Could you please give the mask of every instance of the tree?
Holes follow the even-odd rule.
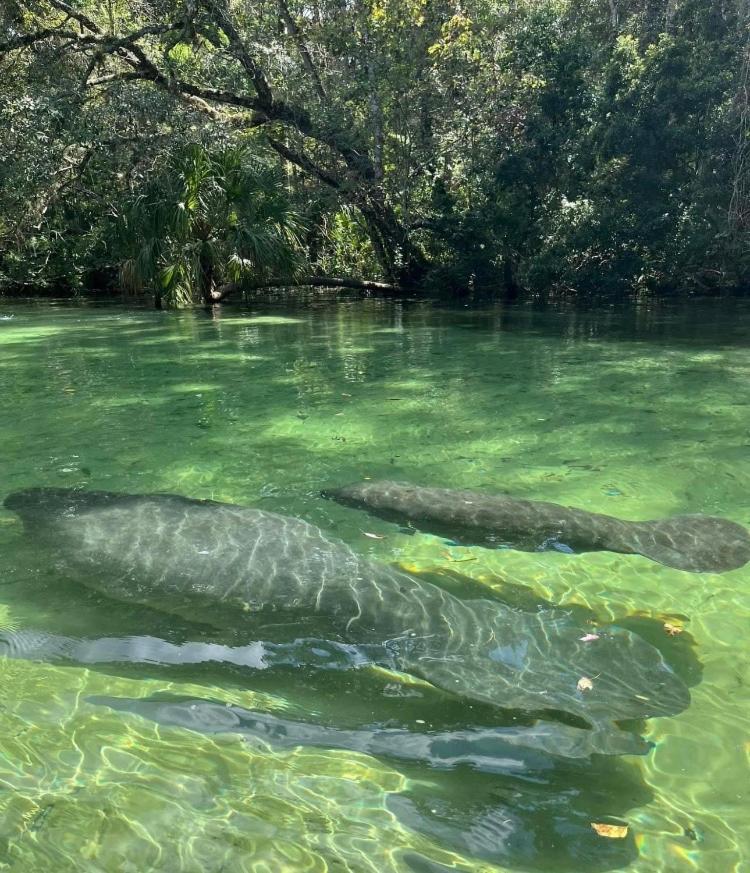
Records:
[[[278,154],[338,193],[342,200],[356,206],[364,218],[384,275],[412,282],[424,271],[424,261],[384,190],[357,117],[343,98],[325,92],[302,33],[282,0],[279,9],[295,44],[301,73],[309,79],[309,86],[293,95],[283,95],[290,57],[276,30],[276,20],[251,7],[236,11],[221,0],[189,0],[185,3],[169,2],[146,8],[140,21],[130,11],[108,17],[94,6],[88,11],[62,0],[49,0],[43,3],[18,3],[24,14],[23,26],[0,45],[0,54],[42,45],[73,60],[78,69],[80,89],[99,92],[99,99],[106,100],[111,88],[118,95],[123,84],[144,84],[160,90],[217,123],[246,130],[262,127],[267,131],[267,142]],[[271,51],[260,53],[258,46],[271,45]]]
[[[194,143],[171,156],[163,170],[155,174],[146,191],[139,194],[122,219],[126,248],[131,252],[122,265],[123,284],[138,292],[145,286],[152,288],[158,307],[163,299],[172,306],[198,302],[209,305],[222,296],[222,286],[247,280],[260,282],[273,276],[293,277],[300,263],[300,220],[291,209],[278,173],[251,155],[247,149],[229,148],[213,151]]]
[[[515,0],[469,0],[459,7],[447,0],[316,0],[311,4],[295,0],[151,0],[146,4],[98,3],[90,0],[15,0],[6,5],[0,48],[0,176],[12,182],[0,189],[0,274],[50,280],[56,272],[84,285],[92,272],[108,268],[107,217],[144,193],[161,154],[198,141],[211,153],[252,143],[279,162],[288,198],[307,225],[303,245],[313,280],[331,269],[412,289],[493,287],[573,293],[746,284],[750,279],[746,240],[746,49],[749,29],[744,0]]]

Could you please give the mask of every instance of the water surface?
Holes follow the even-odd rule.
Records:
[[[599,618],[640,625],[697,684],[687,712],[645,725],[654,749],[647,757],[568,763],[521,777],[432,768],[339,749],[252,741],[235,731],[201,733],[90,702],[91,697],[195,699],[223,702],[290,720],[344,729],[368,726],[442,730],[492,723],[493,713],[381,670],[223,669],[216,665],[88,667],[0,660],[0,871],[364,871],[527,870],[740,871],[750,868],[748,796],[750,569],[720,574],[686,574],[635,556],[595,553],[576,556],[469,548],[381,521],[320,499],[319,489],[368,477],[509,493],[634,519],[703,511],[750,525],[750,307],[727,303],[585,312],[494,307],[448,311],[422,304],[315,300],[296,306],[267,304],[220,313],[159,313],[112,306],[0,304],[0,494],[31,485],[78,486],[129,492],[165,491],[248,504],[310,520],[372,558],[427,573],[448,569],[470,579],[459,584],[587,607]],[[54,566],[39,568],[13,514],[0,511],[0,625],[85,637],[175,633],[174,619],[114,604],[57,576]],[[625,846],[581,831],[590,820],[627,822],[633,839]],[[685,627],[675,638],[661,631],[665,621]],[[211,635],[199,625],[179,632]]]

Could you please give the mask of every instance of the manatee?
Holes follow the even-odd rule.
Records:
[[[519,773],[553,768],[556,758],[584,759],[591,754],[585,730],[567,725],[540,721],[532,725],[454,730],[412,731],[399,728],[370,727],[347,729],[292,720],[271,714],[208,700],[175,697],[127,698],[94,695],[86,699],[90,703],[136,714],[165,726],[179,727],[210,734],[230,732],[268,743],[274,747],[288,749],[302,746],[348,750],[383,758],[424,763],[435,769],[451,769],[465,764],[480,772],[499,773]],[[651,747],[644,742],[641,751],[644,755]]]
[[[84,702],[150,720],[161,727],[213,735],[236,735],[255,748],[281,750],[305,747],[352,751],[383,759],[406,776],[384,794],[383,803],[403,826],[429,837],[438,845],[478,861],[529,871],[584,873],[623,868],[636,859],[638,852],[632,833],[620,841],[601,838],[592,828],[590,823],[619,821],[636,806],[648,803],[653,797],[637,769],[613,757],[556,756],[568,735],[574,751],[581,729],[551,724],[517,728],[442,731],[378,728],[341,729],[302,722],[215,701],[162,694],[145,698],[90,696]],[[404,869],[419,871],[456,870],[438,864],[411,848],[402,857]],[[425,779],[424,764],[433,770]]]
[[[606,551],[641,555],[673,568],[693,572],[723,572],[743,567],[750,559],[750,534],[745,527],[727,519],[701,515],[683,515],[666,519],[635,522],[547,502],[526,500],[465,490],[442,489],[389,481],[367,481],[324,491],[324,495],[345,505],[363,509],[384,519],[410,523],[424,531],[455,537],[472,544],[499,546],[503,545],[520,550],[538,551],[550,548],[576,552]]]
[[[308,635],[356,645],[381,645],[388,654],[386,665],[421,678],[450,693],[506,709],[545,714],[590,729],[591,751],[622,754],[623,734],[614,722],[680,713],[689,704],[689,691],[654,647],[632,632],[613,626],[601,629],[595,642],[582,640],[588,629],[563,610],[521,611],[491,597],[463,600],[432,583],[380,563],[369,561],[307,522],[253,508],[164,494],[130,495],[81,490],[36,488],[9,494],[4,505],[18,514],[38,548],[47,550],[60,572],[116,600],[142,604],[220,629],[232,629],[278,643]],[[642,744],[633,736],[634,751]]]
[[[208,732],[237,731],[251,736],[284,739],[284,747],[306,745],[354,750],[370,754],[424,762],[442,769],[465,763],[485,772],[497,772],[506,766],[508,747],[537,749],[559,757],[582,758],[592,754],[590,730],[542,720],[526,724],[514,716],[512,726],[429,732],[417,735],[405,730],[381,729],[349,731],[283,720],[273,715],[248,711],[208,701],[178,702],[168,699],[90,698],[94,702],[129,711],[159,722]],[[177,644],[152,636],[109,637],[82,639],[26,629],[0,632],[0,657],[48,662],[90,665],[109,664],[187,665],[217,663],[258,670],[281,666],[312,666],[319,669],[338,670],[381,663],[387,658],[382,647],[358,647],[324,640],[302,639],[281,645],[258,640],[241,647],[214,643],[187,641]],[[626,754],[647,754],[651,746],[644,740],[639,749],[632,736],[621,731],[622,751]]]

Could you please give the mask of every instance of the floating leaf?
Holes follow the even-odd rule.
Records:
[[[626,837],[629,829],[627,825],[617,825],[602,823],[592,822],[591,826],[598,835],[612,839],[622,839]]]
[[[684,627],[678,624],[671,622],[664,622],[663,627],[666,633],[671,636],[676,636],[683,633]]]
[[[593,690],[593,683],[591,679],[587,677],[581,677],[577,683],[577,690],[580,692],[587,692]]]
[[[588,633],[578,639],[584,642],[589,642],[594,641],[600,639],[600,635],[596,633]]]

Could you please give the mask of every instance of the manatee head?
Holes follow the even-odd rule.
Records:
[[[435,489],[420,488],[411,484],[384,480],[353,483],[345,486],[322,490],[322,496],[349,507],[365,510],[388,521],[401,522],[405,520],[414,521],[430,517],[434,526],[433,512],[437,498]],[[445,531],[446,535],[454,535],[455,531],[448,527]],[[441,495],[440,499],[444,501],[445,497]]]
[[[5,508],[14,511],[24,520],[41,519],[75,511],[79,492],[73,489],[35,487],[10,493],[5,499],[3,504]]]
[[[18,514],[27,525],[42,524],[49,523],[59,519],[70,518],[89,511],[114,505],[121,506],[128,501],[138,502],[139,497],[131,495],[123,495],[106,492],[71,488],[33,487],[8,494],[3,503],[4,507]]]

